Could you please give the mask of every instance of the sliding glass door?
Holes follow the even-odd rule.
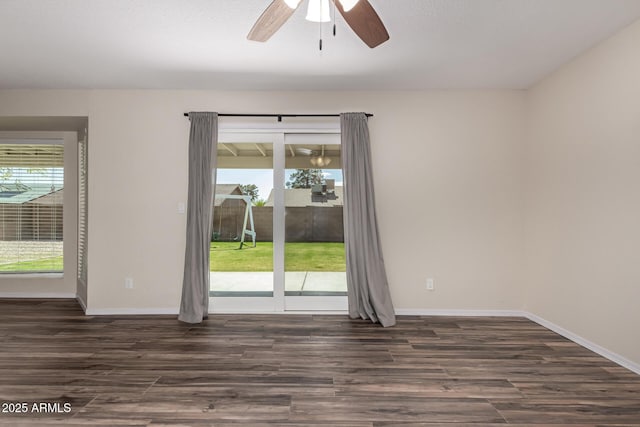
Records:
[[[345,310],[347,306],[343,227],[342,222],[342,179],[340,155],[339,134],[332,132],[290,133],[280,131],[271,133],[220,132],[218,148],[218,163],[211,243],[211,307],[213,312],[222,312],[306,310]]]

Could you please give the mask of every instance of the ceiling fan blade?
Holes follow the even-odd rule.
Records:
[[[333,0],[337,8],[347,23],[352,29],[371,49],[383,43],[389,39],[389,35],[384,25],[372,5],[366,0],[359,0],[355,6],[346,13],[339,0]]]
[[[273,0],[258,19],[248,34],[247,38],[254,41],[265,42],[290,18],[297,8],[291,9],[284,0]]]
[[[310,156],[314,152],[310,149],[301,147],[296,147],[295,150],[298,153],[304,155]]]

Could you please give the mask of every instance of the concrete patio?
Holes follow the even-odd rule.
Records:
[[[215,296],[262,296],[273,293],[273,272],[210,272],[211,293]],[[336,295],[347,294],[346,272],[285,272],[285,295],[290,296],[319,295]]]

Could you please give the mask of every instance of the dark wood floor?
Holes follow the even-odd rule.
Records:
[[[640,426],[640,377],[524,318],[400,317],[396,327],[385,329],[364,321],[351,321],[342,316],[240,315],[215,315],[201,325],[184,325],[171,316],[143,316],[85,317],[74,300],[0,300],[0,401],[5,411],[16,411],[10,404],[27,403],[27,414],[0,413],[0,425],[69,425],[300,426],[502,426],[506,425],[535,426]],[[33,403],[50,403],[49,413],[33,412]],[[64,403],[70,404],[70,413],[64,413]]]

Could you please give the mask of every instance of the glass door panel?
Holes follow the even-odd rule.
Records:
[[[215,297],[265,297],[272,298],[274,294],[273,231],[273,143],[219,142],[218,147],[218,168],[217,168],[211,242],[210,283],[210,296]]]
[[[284,270],[286,310],[346,309],[346,266],[344,246],[343,211],[343,184],[339,144],[331,143],[336,140],[331,135],[310,139],[306,142],[300,139],[286,140],[285,180],[284,191],[285,219]]]

